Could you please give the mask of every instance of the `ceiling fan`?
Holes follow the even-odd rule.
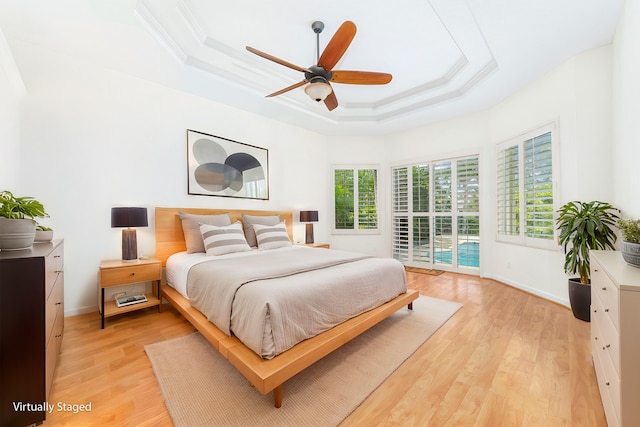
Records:
[[[272,97],[277,96],[296,88],[306,85],[305,92],[313,99],[318,102],[323,101],[330,111],[338,107],[338,102],[330,82],[346,84],[373,85],[387,84],[392,80],[392,74],[384,73],[363,71],[333,70],[333,68],[343,56],[356,34],[356,25],[350,21],[346,21],[341,25],[320,55],[319,36],[324,28],[324,23],[315,20],[312,25],[312,29],[316,33],[317,43],[317,64],[306,68],[298,66],[248,46],[245,48],[250,52],[269,60],[304,73],[305,78],[301,81],[267,96]]]

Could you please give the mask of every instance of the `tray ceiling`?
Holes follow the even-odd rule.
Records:
[[[398,0],[387,2],[325,0],[320,5],[296,0],[214,2],[207,0],[121,0],[106,2],[82,0],[67,0],[50,7],[45,0],[0,3],[0,25],[10,42],[12,37],[37,43],[182,90],[326,134],[363,134],[395,132],[432,121],[487,108],[576,54],[611,42],[623,0]],[[299,88],[268,100],[264,96],[302,80],[301,73],[255,56],[244,49],[248,45],[303,67],[316,64],[316,37],[311,28],[311,22],[322,20],[326,26],[320,37],[321,51],[343,21],[352,20],[359,29],[351,45],[335,69],[379,71],[393,74],[392,83],[383,86],[333,85],[340,106],[330,113],[323,104],[314,102]]]

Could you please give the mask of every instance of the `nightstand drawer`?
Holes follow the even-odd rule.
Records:
[[[160,280],[161,276],[161,263],[154,263],[156,264],[136,265],[128,267],[112,268],[104,268],[100,270],[101,287],[104,287],[149,281]]]

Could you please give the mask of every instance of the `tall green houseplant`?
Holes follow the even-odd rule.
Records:
[[[579,273],[581,284],[590,284],[590,269],[589,250],[615,249],[614,244],[617,238],[614,231],[618,216],[618,210],[608,203],[598,201],[586,202],[573,201],[564,205],[559,209],[556,224],[559,231],[559,241],[565,251],[565,260],[564,269],[566,273],[573,274]]]

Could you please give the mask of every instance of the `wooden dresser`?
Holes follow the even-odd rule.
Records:
[[[0,426],[19,426],[42,422],[46,417],[46,411],[42,406],[48,399],[58,355],[61,348],[64,325],[64,313],[63,240],[56,240],[50,243],[38,243],[33,245],[32,249],[19,251],[0,251]]]
[[[638,400],[640,393],[640,268],[628,266],[618,251],[592,251],[590,256],[591,264],[591,330],[593,359],[600,392],[609,427],[619,426],[628,427],[640,426],[640,407]]]

